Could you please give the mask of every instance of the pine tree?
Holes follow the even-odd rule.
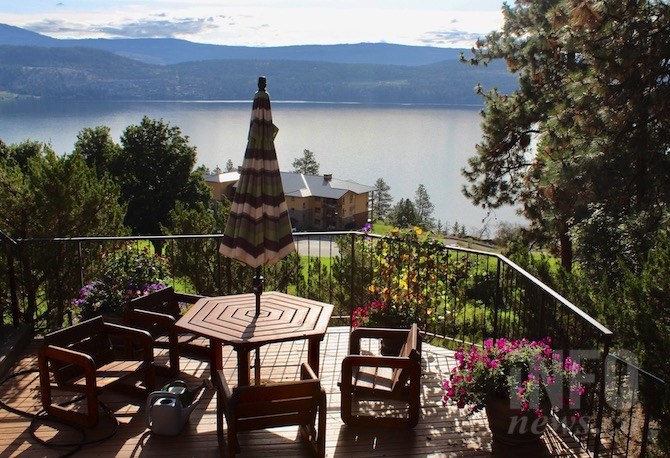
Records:
[[[373,205],[373,217],[377,220],[385,220],[387,217],[391,208],[392,198],[390,192],[390,188],[386,183],[383,178],[378,178],[375,183],[375,187]]]
[[[508,204],[521,203],[535,239],[558,249],[564,269],[571,269],[576,230],[584,241],[597,239],[597,234],[587,234],[611,221],[625,221],[627,225],[621,233],[623,237],[648,241],[668,207],[670,196],[667,178],[670,167],[670,111],[666,107],[670,94],[668,58],[668,31],[670,27],[670,4],[655,0],[613,0],[576,2],[567,0],[519,0],[504,6],[505,24],[501,30],[492,32],[477,44],[472,64],[486,63],[494,59],[504,59],[509,69],[519,76],[519,89],[509,94],[478,88],[485,101],[482,129],[484,137],[463,173],[470,183],[464,193],[477,205],[492,209]],[[588,247],[600,260],[611,251],[607,245]]]
[[[434,210],[434,205],[430,200],[427,190],[423,184],[419,184],[415,194],[414,205],[418,219],[418,224],[425,229],[432,229],[434,225],[434,219],[432,215]]]
[[[304,149],[302,158],[297,158],[293,161],[292,165],[294,169],[293,172],[297,173],[301,173],[307,175],[319,175],[319,165],[315,158],[314,152],[307,149]]]

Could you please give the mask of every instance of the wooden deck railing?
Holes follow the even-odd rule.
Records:
[[[630,375],[615,377],[606,371],[612,364],[613,333],[584,312],[502,255],[435,243],[401,244],[392,239],[359,232],[295,233],[298,252],[264,271],[266,290],[277,290],[334,304],[333,323],[348,324],[353,309],[371,300],[371,287],[396,289],[398,274],[417,279],[423,307],[416,312],[425,333],[449,347],[481,342],[486,338],[552,338],[552,346],[566,353],[580,351],[592,376],[586,404],[588,428],[578,438],[594,456],[616,454],[620,450],[634,450],[644,456],[646,447],[630,444],[646,444],[658,426],[651,415],[653,398],[647,395],[636,396],[634,405],[623,408],[612,403],[612,394],[630,390]],[[172,269],[170,284],[179,290],[191,285],[191,292],[208,295],[236,294],[250,291],[254,271],[218,254],[219,234],[148,237],[84,237],[20,240],[2,239],[0,289],[4,322],[31,323],[37,335],[59,327],[71,321],[70,303],[80,288],[94,277],[102,253],[128,243],[145,250],[149,240],[160,247]],[[629,372],[637,375],[645,392],[659,393],[665,388],[662,381],[616,359],[619,373]],[[396,275],[388,275],[387,259],[401,259]]]

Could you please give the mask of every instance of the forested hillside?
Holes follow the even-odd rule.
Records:
[[[0,91],[19,96],[78,99],[190,99],[199,100],[248,98],[250,89],[254,91],[257,77],[262,74],[268,76],[270,92],[275,100],[295,100],[337,102],[394,103],[481,104],[481,98],[475,94],[475,86],[481,83],[485,88],[498,87],[505,91],[515,88],[515,78],[507,72],[502,63],[495,63],[487,67],[476,68],[460,62],[456,59],[430,65],[414,66],[360,64],[343,64],[324,62],[259,60],[218,60],[182,63],[171,65],[153,65],[122,57],[113,53],[87,48],[79,48],[16,46],[0,46]]]

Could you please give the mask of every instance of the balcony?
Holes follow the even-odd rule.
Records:
[[[459,346],[498,337],[538,339],[550,335],[554,347],[566,353],[586,349],[592,356],[587,366],[593,377],[586,402],[588,429],[577,435],[558,426],[544,436],[545,456],[645,456],[646,447],[658,426],[651,418],[648,403],[665,383],[611,355],[613,333],[503,256],[460,247],[425,242],[411,246],[361,232],[343,233],[295,233],[299,253],[264,271],[266,288],[335,304],[330,330],[322,347],[322,379],[328,393],[327,456],[367,456],[373,453],[392,455],[490,455],[490,436],[484,414],[467,418],[462,411],[441,405],[441,381],[447,377],[453,361],[450,351]],[[424,329],[423,417],[416,430],[405,432],[373,430],[351,431],[339,419],[339,391],[336,385],[347,341],[349,320],[353,309],[370,300],[370,285],[390,286],[381,269],[384,259],[402,259],[392,266],[423,280],[421,287],[425,308],[414,313]],[[134,243],[140,250],[149,238],[129,238],[76,238],[6,242],[6,287],[2,291],[6,321],[29,325],[38,336],[73,319],[68,313],[69,301],[90,278],[102,252],[124,243]],[[214,400],[210,392],[209,402],[201,403],[186,430],[176,439],[158,439],[149,435],[145,427],[143,407],[120,396],[108,400],[122,423],[123,432],[90,450],[101,454],[148,455],[165,453],[177,444],[189,455],[216,455]],[[171,263],[173,287],[181,287],[187,271],[192,289],[204,295],[238,294],[251,290],[252,270],[217,255],[219,235],[160,237],[162,248]],[[269,431],[245,436],[248,456],[264,453],[299,455],[304,453],[290,428],[284,436]],[[29,438],[29,422],[2,411],[0,421],[13,421],[14,429],[0,441],[11,456],[44,456],[45,450]],[[293,376],[284,368],[297,366],[286,357],[299,357],[303,351],[294,345],[291,349],[268,347],[265,351],[263,368],[273,369],[265,377],[273,379]],[[15,398],[26,409],[38,409],[34,377],[2,386],[0,399]],[[207,377],[209,369],[202,361],[183,361],[182,371],[193,377]],[[34,366],[35,344],[24,354],[15,370]],[[226,370],[235,371],[234,357],[225,363]]]
[[[355,429],[345,427],[340,419],[338,382],[341,362],[347,351],[349,327],[330,327],[323,344],[320,377],[327,394],[327,423],[326,456],[457,456],[485,457],[491,454],[490,435],[484,413],[467,418],[455,407],[443,408],[441,404],[441,382],[453,361],[449,350],[428,344],[423,350],[422,418],[415,430]],[[176,437],[151,436],[146,427],[144,406],[141,399],[116,392],[104,395],[103,401],[120,421],[117,432],[104,442],[82,448],[81,455],[141,457],[160,456],[218,456],[216,432],[216,399],[213,391],[205,390],[200,403],[182,432]],[[275,429],[240,434],[241,456],[311,456],[305,444],[297,439],[297,427]],[[72,448],[52,449],[38,443],[31,435],[30,419],[0,410],[0,421],[4,425],[0,445],[2,456],[41,457],[59,456]],[[305,360],[307,350],[305,344],[293,342],[264,347],[261,356],[263,368],[261,378],[265,380],[295,379],[300,359]],[[0,399],[11,399],[11,405],[36,414],[41,408],[38,395],[39,383],[35,373],[30,373],[0,388]],[[550,430],[546,432],[540,445],[533,456],[588,456],[566,432]],[[209,367],[200,360],[181,357],[181,377],[191,386],[196,386],[199,379],[209,377]],[[71,431],[58,433],[37,421],[36,437],[51,444],[81,440]],[[29,346],[16,366],[17,372],[35,367],[38,341]],[[89,440],[112,434],[116,425],[107,417],[98,427],[87,431]],[[236,357],[229,349],[224,355],[224,365],[227,378],[234,380],[236,376]],[[161,364],[168,355],[158,355],[157,364]]]

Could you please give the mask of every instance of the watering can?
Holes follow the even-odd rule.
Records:
[[[150,393],[146,401],[147,425],[152,432],[161,435],[174,436],[179,434],[188,420],[191,413],[200,401],[200,398],[193,402],[197,393],[205,384],[193,391],[189,391],[186,383],[180,380],[177,380],[165,386],[162,390]]]

